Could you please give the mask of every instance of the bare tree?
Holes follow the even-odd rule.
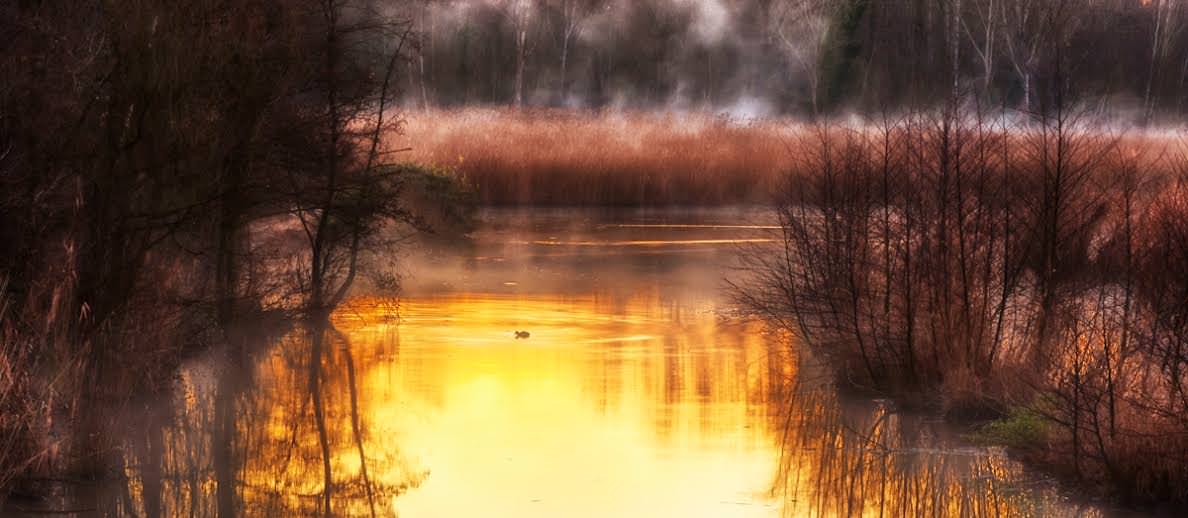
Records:
[[[1182,0],[1154,0],[1147,2],[1148,8],[1152,10],[1152,28],[1150,50],[1150,61],[1144,88],[1144,122],[1150,122],[1155,108],[1155,96],[1154,89],[1158,74],[1171,51],[1171,48],[1184,29],[1184,6]]]
[[[536,0],[503,0],[502,7],[504,14],[511,25],[515,54],[515,63],[513,105],[518,108],[523,106],[524,97],[525,69],[535,43],[529,37],[536,14]]]
[[[997,52],[995,44],[998,38],[998,23],[1000,23],[998,9],[998,3],[1004,0],[975,0],[971,9],[974,13],[977,24],[971,29],[970,24],[965,21],[965,17],[961,18],[962,29],[969,39],[981,63],[982,73],[982,95],[988,95],[991,91]]]
[[[1044,2],[1031,2],[1024,0],[1002,0],[1000,4],[1002,21],[1003,39],[1006,55],[1016,75],[1023,93],[1019,106],[1023,111],[1030,111],[1032,104],[1035,71],[1039,63],[1046,37],[1046,30]]]
[[[946,34],[950,65],[951,97],[955,98],[959,96],[961,73],[961,28],[964,14],[962,10],[962,0],[950,0],[946,5],[948,10]]]
[[[768,16],[769,24],[767,29],[784,53],[796,65],[797,70],[808,84],[810,103],[813,114],[819,114],[819,109],[821,81],[819,61],[824,54],[829,37],[830,18],[833,12],[835,3],[825,0],[778,0],[771,3]]]
[[[563,103],[568,96],[569,86],[569,73],[568,68],[571,50],[571,46],[576,38],[580,35],[589,16],[598,10],[604,7],[605,0],[552,0],[557,4],[555,8],[559,11],[562,20],[560,54],[560,95]]]
[[[399,170],[379,168],[384,163],[381,145],[385,132],[400,128],[388,112],[395,94],[393,77],[412,27],[408,20],[385,16],[367,3],[350,0],[319,0],[309,35],[311,69],[315,71],[316,110],[311,121],[316,131],[308,168],[288,174],[293,194],[291,209],[308,243],[307,296],[306,306],[311,342],[308,383],[322,455],[323,486],[320,506],[323,516],[332,516],[333,479],[322,387],[322,360],[330,311],[343,300],[358,274],[360,252],[367,238],[382,229],[382,223],[395,217],[399,212]]]
[[[436,42],[437,17],[433,2],[429,0],[419,1],[416,15],[418,28],[416,42],[417,79],[421,108],[426,109],[430,106],[430,102],[426,78],[426,55],[433,55]]]

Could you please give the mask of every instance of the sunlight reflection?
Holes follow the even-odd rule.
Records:
[[[408,516],[772,516],[776,503],[763,497],[769,487],[778,455],[771,396],[790,365],[772,363],[757,324],[720,322],[711,312],[664,306],[654,295],[617,300],[594,297],[524,297],[471,294],[403,304],[399,326],[365,310],[342,312],[337,323],[361,350],[400,349],[389,360],[375,363],[363,378],[364,393],[400,395],[369,407],[372,422],[384,427],[377,435],[397,438],[432,473],[421,487],[400,499],[399,508]],[[513,329],[530,329],[530,340],[513,340]]]
[[[1047,482],[1033,478],[998,450],[972,447],[935,422],[898,413],[883,402],[841,397],[812,356],[754,321],[739,317],[715,277],[730,255],[690,256],[671,246],[646,259],[624,258],[615,241],[673,242],[655,230],[576,248],[572,257],[533,253],[544,247],[509,246],[508,235],[522,233],[531,241],[554,235],[587,235],[598,219],[537,226],[510,216],[514,227],[488,235],[467,255],[423,258],[421,271],[435,273],[398,300],[360,297],[337,309],[327,330],[298,326],[281,337],[258,338],[260,345],[193,359],[180,373],[174,399],[148,412],[133,409],[112,418],[128,441],[122,487],[100,493],[102,514],[158,516],[289,516],[318,514],[328,496],[334,516],[435,517],[613,517],[1052,516],[1102,516],[1099,512],[1063,501]],[[505,262],[476,261],[499,253]]]

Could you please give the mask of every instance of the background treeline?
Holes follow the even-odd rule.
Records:
[[[1183,113],[1188,99],[1188,2],[1177,0],[907,0],[891,2],[864,0],[645,0],[444,0],[412,2],[400,8],[414,24],[415,52],[406,63],[405,103],[433,107],[483,103],[547,106],[616,107],[726,108],[743,115],[828,113],[841,109],[872,110],[931,104],[955,86],[986,101],[1031,110],[1040,97],[1054,95],[1050,63],[1061,53],[1063,80],[1074,86],[1068,94],[1138,119]]]
[[[396,90],[396,65],[405,55],[410,25],[368,1],[136,0],[129,1],[7,2],[0,6],[0,70],[0,288],[0,503],[14,477],[64,472],[97,477],[107,472],[104,418],[139,394],[167,387],[185,354],[221,343],[234,355],[264,316],[302,316],[321,322],[364,270],[368,250],[383,249],[392,222],[422,229],[466,220],[452,203],[461,199],[449,178],[413,166],[392,164],[397,157],[379,138],[399,127],[389,112]],[[391,287],[393,278],[380,275],[375,285]],[[315,394],[319,380],[316,368],[309,381]]]

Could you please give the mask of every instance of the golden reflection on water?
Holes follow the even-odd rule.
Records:
[[[403,516],[640,516],[737,517],[778,515],[778,504],[768,496],[778,452],[772,401],[792,365],[769,355],[758,324],[720,321],[710,307],[690,308],[664,303],[653,293],[620,300],[588,296],[576,297],[465,294],[403,303],[398,324],[360,303],[340,312],[336,322],[359,351],[369,351],[376,360],[361,378],[362,393],[369,394],[365,412],[380,436],[392,438],[430,473],[419,488],[401,497],[397,505]],[[529,340],[515,340],[514,330],[529,330]]]
[[[123,475],[112,483],[66,495],[64,507],[94,509],[93,516],[403,516],[408,518],[541,517],[698,517],[1101,516],[1100,511],[1070,504],[999,451],[971,447],[929,419],[898,414],[885,403],[841,398],[811,357],[753,321],[737,317],[719,283],[742,241],[767,239],[769,227],[736,224],[751,218],[699,213],[624,218],[568,212],[493,213],[471,248],[421,258],[401,300],[357,299],[336,311],[330,329],[296,328],[280,339],[244,339],[245,347],[223,347],[185,364],[172,397],[113,413],[113,432],[126,439],[114,462]],[[538,240],[607,245],[540,246]],[[659,241],[663,246],[614,244]]]

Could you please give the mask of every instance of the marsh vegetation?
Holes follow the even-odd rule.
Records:
[[[1147,508],[1188,509],[1188,137],[1182,127],[1188,96],[1188,2],[1177,0],[961,0],[894,2],[859,0],[333,0],[17,1],[0,4],[0,314],[0,510],[146,516],[333,515],[529,513],[558,515],[590,503],[591,478],[624,482],[596,499],[602,514],[696,512],[998,516],[1102,512],[1067,502],[1039,472],[1055,475],[1085,493]],[[505,474],[553,480],[546,499],[521,491],[482,492]],[[448,507],[451,490],[487,498],[480,510]],[[505,470],[505,450],[533,461],[521,471]],[[403,424],[408,399],[431,417]],[[442,450],[483,456],[470,467]],[[552,447],[546,459],[527,451],[543,441]],[[932,417],[961,422],[963,434]]]
[[[840,384],[882,394],[962,420],[1004,419],[987,426],[983,435],[1002,441],[1064,475],[1097,486],[1125,501],[1182,505],[1188,431],[1184,426],[1184,328],[1188,299],[1181,272],[1188,270],[1188,205],[1188,158],[1182,136],[1128,136],[1104,132],[1077,114],[1059,109],[1017,126],[956,106],[892,119],[871,126],[822,126],[805,138],[796,173],[780,196],[779,215],[783,246],[752,255],[759,280],[740,289],[740,296],[752,307],[788,329],[829,360]]]

